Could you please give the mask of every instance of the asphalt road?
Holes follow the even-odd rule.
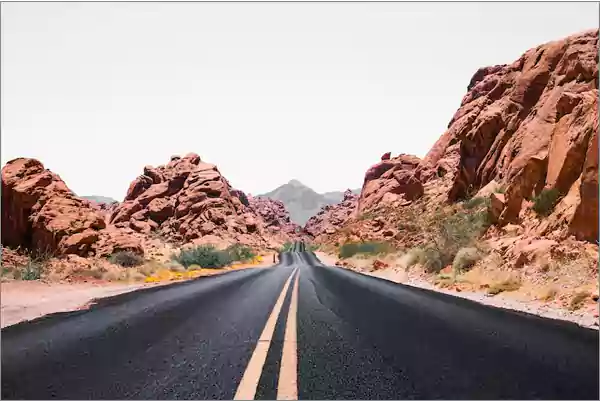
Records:
[[[276,399],[280,375],[293,373],[298,383],[293,387],[299,399],[599,399],[599,332],[571,324],[484,306],[467,300],[396,284],[335,267],[326,267],[300,243],[289,252],[280,255],[279,264],[272,268],[241,270],[105,299],[89,310],[59,314],[5,328],[1,330],[2,399],[233,399],[243,377],[254,365],[267,320],[281,298],[281,311],[274,327],[263,365],[258,364],[260,378],[256,384],[255,399]],[[287,362],[292,354],[298,358],[296,364]],[[291,283],[298,279],[297,291]],[[287,337],[292,330],[298,337]]]

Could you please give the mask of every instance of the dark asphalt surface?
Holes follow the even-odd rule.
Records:
[[[464,299],[396,284],[335,267],[325,267],[299,243],[292,251],[282,254],[275,268],[242,270],[117,296],[103,300],[89,310],[59,314],[5,328],[1,331],[2,399],[232,399],[267,319],[286,281],[295,267],[299,267],[298,328],[298,397],[302,399],[599,399],[599,332],[572,324],[484,306]],[[286,295],[256,394],[256,399],[275,399],[285,326],[292,290],[292,285]]]

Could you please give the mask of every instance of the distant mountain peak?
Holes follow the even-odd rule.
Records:
[[[291,220],[300,225],[304,225],[308,220],[312,216],[319,212],[322,206],[339,203],[344,199],[344,193],[340,191],[328,192],[324,194],[320,194],[315,191],[298,180],[292,178],[288,183],[260,196],[276,200],[282,202],[285,206],[290,215]],[[352,192],[360,192],[360,190],[356,190]]]
[[[300,186],[304,187],[307,185],[305,185],[298,180],[294,179],[293,179],[288,182],[288,185],[296,186]]]

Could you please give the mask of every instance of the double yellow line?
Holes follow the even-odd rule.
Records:
[[[297,313],[299,273],[297,266],[287,280],[266,323],[236,392],[233,400],[254,400],[257,388],[272,339],[275,327],[287,292],[294,277],[295,278],[285,331],[282,356],[277,389],[277,400],[298,400],[297,369]]]

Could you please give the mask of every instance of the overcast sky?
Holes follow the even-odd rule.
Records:
[[[360,187],[367,167],[377,162],[383,152],[410,153],[423,157],[443,131],[458,107],[474,72],[481,66],[513,62],[527,49],[598,25],[598,3],[120,3],[118,3],[2,3],[2,165],[14,157],[35,157],[61,176],[76,194],[111,196],[121,201],[130,182],[147,166],[167,163],[171,155],[197,152],[205,161],[216,164],[232,185],[252,194],[264,193],[294,178],[321,192]]]

